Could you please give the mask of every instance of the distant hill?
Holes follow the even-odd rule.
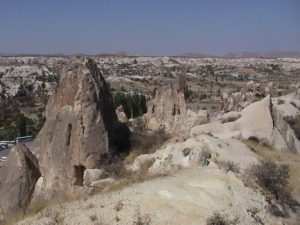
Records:
[[[294,52],[278,51],[272,51],[274,52],[262,53],[245,52],[231,53],[230,53],[223,55],[223,57],[232,58],[300,58],[300,52],[292,51]]]
[[[131,54],[127,52],[123,51],[119,52],[118,52],[113,55],[120,56],[131,56]]]
[[[212,57],[216,57],[211,55],[199,53],[185,53],[179,56],[184,57],[192,57],[197,58]]]

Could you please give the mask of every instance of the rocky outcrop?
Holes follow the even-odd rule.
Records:
[[[122,105],[118,106],[116,109],[116,113],[119,121],[123,123],[127,123],[129,121],[125,113]]]
[[[198,135],[202,133],[210,133],[218,137],[223,138],[227,138],[231,137],[248,139],[254,137],[263,142],[270,145],[279,150],[284,151],[300,152],[300,148],[299,141],[296,137],[294,132],[283,118],[281,114],[277,108],[272,103],[269,95],[260,101],[253,103],[244,109],[240,113],[241,117],[235,121],[222,124],[220,123],[214,123],[196,126],[191,129],[191,135]]]
[[[31,199],[32,194],[34,190],[35,185],[40,176],[41,176],[37,160],[32,153],[28,150],[26,146],[22,144],[20,144],[14,147],[13,147],[4,165],[0,171],[0,220],[4,218],[12,216],[16,214],[21,213],[25,211],[27,206]]]
[[[296,136],[294,131],[292,130],[288,124],[284,119],[282,115],[275,105],[271,109],[272,116],[273,120],[274,127],[276,127],[276,128],[284,140],[288,149],[294,152],[300,153],[300,143]]]
[[[238,140],[231,138],[226,138],[222,139],[205,134],[201,134],[194,137],[190,137],[183,142],[172,142],[151,154],[144,154],[137,157],[132,164],[127,166],[127,169],[133,171],[137,171],[144,168],[145,164],[149,167],[148,171],[150,175],[154,176],[170,174],[176,170],[176,168],[191,168],[204,167],[212,164],[216,161],[227,162],[231,162],[238,166],[241,169],[245,169],[250,165],[258,162],[255,155],[245,144]]]
[[[148,104],[148,108],[147,112],[144,117],[146,120],[147,127],[154,130],[164,126],[165,131],[171,133],[176,133],[187,132],[187,126],[186,128],[187,120],[187,110],[185,102],[183,90],[180,89],[178,83],[171,83],[160,88],[156,91],[156,95],[154,100]]]
[[[241,91],[233,93],[224,92],[221,97],[222,104],[221,109],[221,111],[226,112],[235,111],[239,111],[246,107],[248,105],[255,101],[260,100],[263,96],[264,98],[266,94],[265,90],[262,89],[260,84],[252,81],[251,81],[246,84],[246,86],[241,89]]]
[[[89,59],[85,65],[78,63],[74,63],[64,68],[61,75],[59,86],[55,95],[49,100],[46,111],[46,122],[37,137],[31,150],[36,156],[39,162],[41,173],[43,177],[42,190],[44,190],[45,198],[56,197],[66,194],[71,194],[77,190],[82,190],[84,173],[86,169],[95,169],[100,168],[102,164],[108,161],[116,153],[115,142],[117,141],[115,134],[118,133],[119,125],[113,104],[113,100],[107,84],[93,61]]]
[[[208,122],[208,116],[207,111],[201,110],[197,113],[187,108],[185,101],[184,92],[185,84],[185,80],[178,78],[177,82],[173,82],[164,86],[163,86],[156,91],[155,99],[149,102],[147,108],[148,108],[147,112],[143,117],[147,128],[153,130],[161,129],[166,131],[166,133],[171,133],[179,135],[187,135],[189,130],[192,126],[202,124]]]
[[[107,175],[104,169],[86,169],[84,172],[83,181],[84,179],[83,184],[83,185],[88,186],[92,185],[90,184],[92,183],[99,180],[103,179],[107,177]]]

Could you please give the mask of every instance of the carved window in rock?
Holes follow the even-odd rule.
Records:
[[[66,136],[66,145],[69,146],[70,144],[72,129],[72,124],[68,124]]]
[[[152,108],[152,113],[156,112],[155,111],[155,105],[153,105]]]
[[[176,105],[175,104],[173,105],[172,116],[174,116],[176,115]]]
[[[78,166],[75,165],[74,168],[74,174],[75,178],[74,185],[83,186],[83,179],[84,171],[86,170],[85,166],[80,165]]]

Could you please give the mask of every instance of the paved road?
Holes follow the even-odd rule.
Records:
[[[10,148],[0,151],[0,157],[6,156],[7,157],[10,151]]]
[[[6,157],[7,157],[11,149],[12,148],[7,148],[9,149],[1,150],[0,153],[0,158],[5,156]],[[25,143],[26,146],[30,149],[32,145],[33,142],[29,142]]]

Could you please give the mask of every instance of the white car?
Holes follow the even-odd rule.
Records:
[[[0,162],[5,162],[7,158],[7,157],[4,156],[0,158]]]

